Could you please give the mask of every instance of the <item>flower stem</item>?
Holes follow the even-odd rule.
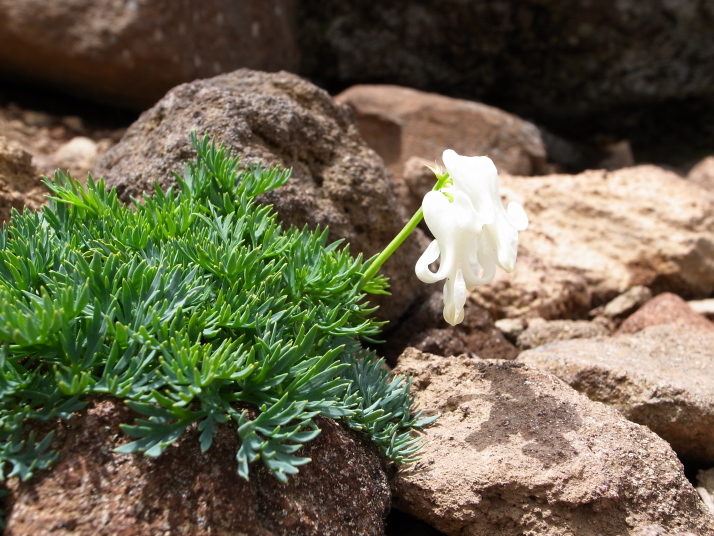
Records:
[[[421,206],[398,234],[372,262],[361,278],[361,287],[373,279],[381,267],[386,261],[406,239],[423,219],[423,210]],[[449,172],[442,175],[437,175],[437,181],[432,190],[439,190],[446,184],[449,179]]]

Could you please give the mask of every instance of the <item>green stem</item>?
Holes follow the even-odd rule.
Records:
[[[423,210],[421,206],[398,234],[372,262],[361,278],[360,287],[362,287],[368,282],[372,280],[384,263],[406,239],[417,226],[423,218]],[[448,172],[443,175],[439,176],[433,190],[440,190],[447,182],[449,178]]]
[[[373,261],[362,277],[362,286],[371,280],[377,273],[380,268],[384,263],[404,241],[420,222],[423,217],[423,209],[420,207],[401,231]]]

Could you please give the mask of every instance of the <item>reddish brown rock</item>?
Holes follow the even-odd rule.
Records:
[[[148,459],[141,456],[116,454],[113,449],[127,441],[118,424],[130,421],[134,415],[123,404],[110,400],[94,401],[82,415],[60,425],[55,443],[60,455],[54,466],[26,483],[9,482],[10,494],[7,504],[7,536],[36,536],[41,534],[101,536],[161,534],[283,536],[304,535],[382,535],[390,501],[388,483],[376,447],[331,420],[319,419],[322,434],[302,448],[300,454],[313,459],[286,483],[281,485],[261,464],[252,465],[250,482],[238,477],[235,457],[239,444],[235,427],[225,426],[220,428],[210,449],[204,455],[200,451],[197,431],[188,433],[156,459]]]
[[[706,465],[714,465],[714,330],[697,328],[691,324],[671,323],[647,327],[632,335],[558,342],[522,352],[517,360],[555,375],[592,400],[613,406],[631,421],[645,425],[668,442],[681,457]]]
[[[145,191],[152,191],[155,179],[165,188],[176,183],[171,171],[182,172],[185,161],[195,155],[189,140],[190,131],[214,136],[217,142],[223,142],[242,158],[242,165],[259,163],[292,168],[292,177],[287,185],[261,196],[263,201],[274,205],[280,218],[285,224],[303,227],[329,226],[329,240],[346,239],[355,255],[361,251],[368,258],[380,251],[396,236],[409,218],[394,193],[392,178],[379,157],[359,136],[357,128],[348,109],[335,103],[326,92],[303,79],[285,72],[271,74],[247,70],[239,71],[178,86],[131,126],[122,140],[98,162],[94,174],[106,177],[108,186],[116,186],[122,198],[139,197]],[[413,302],[429,290],[414,276],[414,265],[428,242],[421,231],[416,231],[383,266],[383,273],[389,276],[392,296],[379,300],[381,317],[393,320],[399,318]]]
[[[537,127],[511,114],[480,103],[451,98],[432,93],[426,93],[404,87],[384,85],[359,85],[348,89],[337,96],[336,100],[354,108],[361,135],[380,155],[395,176],[402,176],[405,162],[412,157],[420,157],[432,163],[436,160],[440,163],[443,151],[450,148],[463,155],[489,155],[501,171],[519,175],[541,174],[546,170],[546,150]]]
[[[689,325],[714,331],[714,323],[692,309],[685,300],[672,293],[663,293],[652,299],[625,320],[617,330],[617,334],[628,334],[637,332],[649,326],[672,323],[677,323],[683,325]]]
[[[259,3],[229,0],[205,0],[201,2],[176,3],[172,0],[96,2],[92,0],[66,0],[48,5],[45,0],[1,0],[0,5],[0,72],[52,85],[99,100],[142,109],[155,103],[167,91],[178,84],[244,67],[273,71],[281,69],[296,70],[298,61],[298,51],[294,40],[292,24],[294,0],[269,0]]]
[[[685,476],[681,464],[668,444],[647,428],[628,421],[616,409],[589,400],[552,375],[512,361],[469,359],[466,355],[444,358],[409,349],[401,356],[395,372],[413,375],[416,405],[430,413],[441,413],[439,420],[424,430],[425,445],[418,465],[400,468],[392,482],[395,506],[425,520],[448,536],[521,536],[525,534],[559,536],[629,535],[654,525],[674,534],[689,531],[699,536],[714,534],[714,520]]]

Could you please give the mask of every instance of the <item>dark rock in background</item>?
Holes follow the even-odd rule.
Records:
[[[388,3],[303,0],[297,4],[297,32],[302,54],[301,73],[336,92],[357,83],[391,83],[484,102],[546,124],[560,134],[610,126],[610,133],[647,135],[683,113],[695,121],[704,113],[714,118],[714,4],[707,0],[598,1],[586,0],[485,0],[477,1],[447,0],[436,5],[427,0],[397,0]],[[714,136],[708,121],[699,123]]]

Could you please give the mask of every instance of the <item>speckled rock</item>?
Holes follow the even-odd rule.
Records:
[[[258,162],[292,168],[292,177],[288,184],[261,197],[263,201],[274,205],[282,222],[300,227],[329,226],[330,240],[346,239],[353,253],[364,252],[367,258],[378,252],[396,236],[409,218],[394,194],[392,179],[379,156],[360,138],[350,110],[332,100],[327,93],[301,78],[285,72],[272,74],[246,70],[239,71],[178,86],[131,126],[122,140],[98,162],[94,174],[106,177],[108,186],[116,186],[123,200],[152,189],[155,179],[165,188],[175,183],[171,171],[182,171],[184,161],[194,156],[188,137],[190,131],[213,136],[241,155],[244,165]],[[414,275],[413,266],[428,242],[420,230],[411,236],[382,268],[390,278],[392,296],[376,301],[382,305],[378,314],[387,319],[396,319],[420,296],[429,290]]]
[[[178,84],[243,67],[273,71],[281,69],[297,70],[299,52],[294,39],[293,24],[294,0],[266,0],[258,3],[241,0],[204,0],[200,2],[176,2],[172,0],[140,0],[122,1],[66,0],[49,3],[45,0],[0,0],[0,73],[56,86],[94,99],[142,109],[152,105],[167,91]]]
[[[625,420],[615,409],[587,399],[550,374],[512,361],[471,359],[466,356],[443,358],[410,349],[403,354],[395,371],[412,375],[417,406],[442,416],[424,431],[426,443],[418,466],[401,468],[392,481],[396,507],[422,518],[449,536],[520,536],[525,534],[557,536],[629,536],[653,524],[673,533],[687,531],[703,536],[714,533],[714,520],[685,476],[682,466],[668,444],[646,428]]]
[[[43,204],[47,189],[40,181],[39,175],[32,163],[32,156],[17,143],[0,136],[0,221],[6,221],[10,219],[12,208],[22,211],[24,206],[36,209]]]
[[[388,482],[375,446],[330,420],[320,419],[321,435],[301,448],[300,454],[313,459],[286,483],[281,485],[260,463],[253,466],[249,483],[238,476],[235,455],[240,444],[236,431],[227,426],[220,428],[210,449],[204,455],[200,451],[197,431],[186,434],[158,458],[116,454],[113,449],[127,441],[128,437],[119,430],[119,423],[130,421],[134,415],[123,404],[110,400],[97,400],[80,416],[60,425],[55,443],[60,455],[54,466],[26,483],[10,481],[6,532],[7,536],[36,536],[43,534],[82,536],[100,536],[161,534],[281,536],[308,535],[382,535],[390,502]]]
[[[714,464],[714,374],[712,366],[714,359],[714,331],[700,329],[691,325],[674,323],[648,327],[633,335],[623,335],[611,338],[586,339],[558,342],[523,352],[518,356],[518,361],[554,374],[591,399],[614,406],[628,419],[647,426],[661,437],[669,442],[678,455],[705,464]]]
[[[686,329],[685,325],[695,326],[699,328],[714,331],[714,323],[690,307],[685,300],[672,293],[663,293],[652,299],[625,320],[618,329],[617,334],[635,333],[649,326],[671,323],[677,323],[682,325],[682,329]]]

